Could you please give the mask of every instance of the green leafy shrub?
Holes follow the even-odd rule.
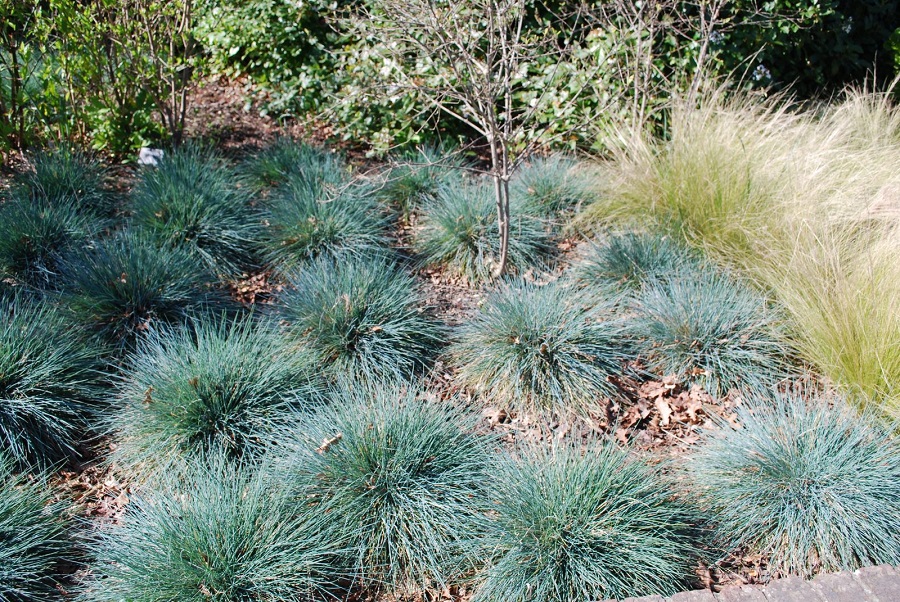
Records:
[[[257,457],[270,441],[277,427],[295,422],[300,412],[309,408],[314,398],[306,356],[290,349],[282,342],[275,327],[265,322],[223,319],[216,322],[195,322],[189,326],[160,331],[147,338],[130,358],[115,395],[120,407],[110,419],[109,428],[119,440],[113,457],[119,465],[152,475],[183,459],[209,452],[249,458]]]
[[[700,260],[684,246],[677,243],[670,237],[656,234],[630,233],[614,234],[599,242],[590,242],[587,253],[573,269],[575,281],[584,286],[598,286],[602,287],[621,286],[631,289],[639,289],[644,282],[662,280],[679,275],[691,266],[699,266]]]
[[[437,322],[420,309],[421,297],[415,280],[384,260],[375,258],[336,262],[328,258],[321,258],[296,274],[291,281],[291,288],[282,296],[282,313],[295,337],[315,355],[324,370],[335,376],[345,374],[370,380],[389,379],[406,379],[427,369],[441,343],[442,331]]]
[[[465,161],[459,156],[453,154],[453,150],[447,147],[428,145],[406,152],[395,159],[384,175],[384,182],[379,193],[384,200],[398,207],[407,218],[420,205],[424,196],[433,201],[441,186],[448,186],[458,182],[460,173],[465,167]]]
[[[719,273],[710,267],[683,271],[666,279],[647,282],[634,303],[633,333],[649,369],[661,374],[674,374],[700,383],[714,396],[724,395],[731,388],[763,394],[772,390],[777,381],[785,376],[787,368],[785,358],[788,350],[782,335],[779,316],[758,293],[724,273]]]
[[[79,212],[105,216],[112,214],[115,208],[115,198],[106,188],[106,171],[98,159],[66,144],[54,148],[36,153],[30,157],[30,169],[14,177],[14,193],[44,201],[51,206],[65,206],[70,205]]]
[[[527,409],[588,410],[600,397],[616,394],[616,388],[607,377],[621,373],[627,350],[625,327],[620,320],[611,316],[610,305],[599,301],[590,309],[567,288],[552,284],[543,286],[519,282],[504,285],[487,299],[480,312],[460,327],[450,353],[458,369],[459,380],[493,401]]]
[[[440,186],[435,200],[426,200],[421,209],[421,227],[415,234],[414,248],[425,265],[438,265],[474,284],[489,279],[499,259],[500,239],[496,222],[496,208],[492,190],[486,182]],[[521,273],[531,268],[543,266],[554,249],[545,222],[528,208],[517,205],[511,207],[510,238],[508,256],[508,270]]]
[[[336,185],[344,180],[348,170],[340,156],[323,149],[301,143],[287,137],[280,137],[274,143],[257,153],[242,166],[242,171],[251,183],[260,189],[272,188],[286,183],[295,177],[299,177],[311,183],[317,182],[326,185]]]
[[[338,538],[321,528],[326,517],[317,506],[294,504],[281,485],[259,471],[235,467],[215,457],[211,462],[194,462],[179,477],[153,490],[133,495],[121,523],[94,531],[96,554],[83,598],[93,602],[160,602],[174,600],[186,602],[264,602],[272,600],[302,602],[329,591],[338,575],[335,559]]]
[[[314,489],[329,508],[328,518],[340,532],[349,535],[349,559],[356,574],[372,587],[384,585],[395,590],[446,585],[473,569],[478,556],[476,549],[487,511],[486,487],[489,481],[490,457],[485,439],[471,433],[472,423],[450,405],[420,400],[414,386],[404,390],[382,386],[367,391],[356,388],[339,394],[334,403],[316,415],[302,428],[301,457],[290,464],[314,476]]]
[[[338,176],[339,165],[322,165],[321,173],[305,171],[292,174],[284,184],[273,191],[267,202],[266,219],[268,226],[265,237],[266,252],[268,259],[283,269],[289,269],[318,256],[342,257],[367,255],[386,251],[387,243],[386,229],[390,218],[377,199],[372,188],[367,184],[353,181],[347,176]]]
[[[166,155],[157,167],[144,170],[132,193],[132,208],[134,224],[150,233],[161,245],[186,249],[218,274],[233,276],[252,263],[258,242],[260,220],[254,216],[249,203],[249,185],[242,181],[217,153],[199,145],[189,144]]]
[[[563,211],[576,209],[593,198],[595,186],[590,174],[574,160],[562,155],[552,155],[548,157],[534,157],[516,171],[510,183],[510,194],[519,204],[530,207],[543,214],[550,215]]]
[[[227,307],[225,297],[209,285],[216,278],[184,248],[159,248],[144,235],[129,230],[116,236],[99,242],[70,259],[64,266],[64,300],[76,320],[105,341],[123,347],[130,346],[143,333],[154,330],[161,325],[180,323],[206,310]]]
[[[870,414],[859,415],[841,398],[830,400],[795,392],[738,411],[739,428],[727,422],[705,432],[688,463],[692,494],[698,496],[713,521],[720,544],[728,548],[763,553],[773,571],[809,577],[816,573],[855,569],[870,564],[897,564],[900,560],[900,537],[895,523],[900,509],[900,454],[895,437]]]
[[[98,365],[95,359],[95,351],[80,342],[57,309],[48,303],[39,304],[14,297],[0,300],[0,451],[23,466],[32,463],[46,465],[76,454],[76,445],[88,426],[91,407],[97,400]]]
[[[65,506],[56,500],[46,485],[46,475],[38,475],[37,479],[14,473],[14,463],[0,453],[0,599],[19,602],[39,602],[48,600],[58,591],[55,586],[60,564],[70,551],[70,545],[67,535],[68,528],[64,516]]]
[[[18,283],[37,288],[49,288],[57,286],[64,258],[80,245],[86,244],[89,238],[98,232],[101,224],[79,213],[71,200],[67,198],[58,198],[53,202],[29,196],[18,196],[0,205],[0,274]]]
[[[526,450],[519,459],[508,459],[495,474],[496,518],[492,522],[488,539],[498,552],[473,600],[480,602],[581,602],[585,600],[623,599],[630,596],[674,594],[689,578],[699,549],[691,534],[690,515],[658,470],[632,458],[610,444],[586,451],[572,447]]]

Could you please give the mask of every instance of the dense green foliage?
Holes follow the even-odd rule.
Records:
[[[89,426],[91,411],[99,396],[99,363],[96,350],[84,344],[51,304],[26,301],[19,296],[0,300],[0,453],[23,466],[33,463],[47,465],[77,454],[77,445]]]
[[[491,279],[499,259],[500,239],[496,223],[496,207],[492,189],[486,181],[448,184],[440,187],[434,199],[423,199],[420,218],[421,226],[415,233],[414,247],[424,265],[439,266],[473,284]],[[518,273],[545,266],[554,249],[545,221],[528,208],[517,205],[512,209],[508,263],[509,270]]]
[[[508,459],[497,473],[495,483],[497,503],[489,537],[497,555],[474,599],[480,602],[581,602],[585,600],[623,599],[630,596],[672,595],[690,578],[698,544],[690,537],[690,514],[658,471],[610,445],[585,451],[565,446],[550,450],[536,448],[523,451],[519,459]]]
[[[71,258],[63,268],[64,301],[75,320],[104,341],[122,347],[131,346],[140,335],[164,325],[181,323],[208,310],[227,306],[224,297],[209,285],[215,278],[186,250],[179,248],[159,248],[147,236],[131,231],[127,231],[101,241]]]
[[[218,274],[226,276],[240,275],[241,271],[254,261],[261,221],[253,215],[249,200],[248,184],[243,182],[218,153],[199,144],[190,144],[165,155],[158,167],[144,170],[132,193],[131,208],[134,224],[150,234],[159,245],[186,250]]]
[[[55,585],[60,569],[60,563],[71,556],[71,543],[67,535],[68,527],[65,516],[66,509],[64,504],[56,500],[46,484],[46,475],[37,475],[36,480],[14,472],[13,463],[0,451],[0,600],[14,602],[42,602],[48,600],[56,591]]]
[[[753,290],[724,273],[706,267],[687,269],[667,278],[647,282],[636,298],[634,304],[635,317],[631,322],[631,329],[649,369],[659,375],[674,374],[686,380],[700,382],[713,396],[723,395],[733,388],[763,395],[771,391],[777,381],[786,375],[785,356],[787,352],[778,314]]]
[[[184,327],[157,332],[142,342],[137,352],[131,355],[116,391],[117,411],[109,417],[109,430],[116,435],[119,444],[113,455],[120,466],[146,473],[160,472],[184,459],[207,453],[250,458],[258,456],[271,441],[275,431],[298,420],[298,415],[312,406],[314,393],[310,384],[310,365],[306,355],[283,345],[275,327],[267,322],[244,319],[196,322]]]
[[[314,476],[313,492],[330,508],[326,519],[349,538],[348,553],[353,572],[373,588],[384,586],[397,590],[447,586],[476,567],[478,539],[484,527],[490,462],[487,441],[471,433],[471,422],[451,405],[422,400],[419,391],[411,384],[407,390],[381,386],[369,390],[356,388],[340,393],[333,404],[316,415],[309,423],[303,425],[300,456],[290,464],[297,470]]]
[[[417,284],[413,278],[382,259],[358,259],[335,262],[328,258],[323,258],[312,263],[291,278],[291,288],[284,293],[281,300],[281,311],[293,336],[298,342],[315,355],[323,369],[333,376],[343,375],[368,380],[392,379],[402,380],[425,372],[441,343],[442,331],[437,322],[425,313]]]
[[[339,575],[336,568],[337,538],[322,529],[325,515],[318,507],[294,504],[283,487],[260,471],[235,467],[213,456],[212,461],[196,462],[156,490],[133,496],[121,523],[94,531],[95,557],[84,598],[93,602],[168,602],[174,600],[186,602],[266,602],[271,600],[303,602],[327,592]]]
[[[598,300],[590,310],[568,289],[555,284],[540,286],[523,282],[506,284],[489,296],[479,313],[459,327],[451,352],[462,382],[474,388],[488,398],[518,408],[584,412],[591,409],[604,396],[615,395],[616,389],[608,377],[621,373],[627,354],[627,339],[623,323],[611,314],[610,304]]]
[[[896,528],[896,517],[900,511],[900,454],[894,436],[869,413],[860,417],[840,398],[835,399],[791,393],[772,402],[767,399],[738,413],[739,427],[723,422],[708,430],[688,463],[692,489],[701,499],[714,525],[721,544],[728,550],[739,549],[755,550],[767,556],[770,567],[783,573],[808,576],[825,571],[852,570],[868,565],[900,563],[900,536]]]

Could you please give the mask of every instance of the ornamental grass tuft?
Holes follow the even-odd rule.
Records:
[[[460,326],[450,351],[460,382],[473,388],[489,401],[520,409],[584,412],[591,409],[602,397],[616,395],[616,387],[608,378],[620,374],[628,354],[628,340],[623,322],[612,315],[612,302],[599,301],[590,309],[570,289],[554,284],[541,286],[525,282],[512,282],[505,284],[487,298],[479,313]]]
[[[368,183],[352,180],[349,175],[335,172],[337,165],[324,169],[325,178],[316,173],[312,178],[307,172],[291,174],[283,184],[273,190],[266,202],[265,252],[268,259],[282,270],[288,270],[320,256],[336,258],[355,257],[388,252],[387,228],[390,222],[388,214],[378,200],[374,188]]]
[[[36,199],[55,207],[69,207],[80,213],[103,217],[111,216],[116,207],[116,198],[106,187],[107,172],[98,159],[71,146],[62,145],[47,150],[39,151],[29,157],[30,169],[14,177],[11,194],[13,198],[20,197]]]
[[[15,472],[13,461],[0,451],[0,600],[14,602],[45,602],[59,593],[56,585],[61,563],[69,556],[71,546],[65,514],[66,508],[52,493],[46,485],[47,475],[39,474],[34,478]]]
[[[88,243],[89,239],[101,229],[100,222],[78,212],[69,198],[58,198],[56,204],[37,197],[18,196],[0,205],[0,277],[11,280],[21,285],[39,289],[53,288],[57,286],[62,262],[70,252]]]
[[[414,248],[425,266],[439,266],[473,284],[491,280],[499,259],[500,245],[495,201],[492,187],[485,181],[440,186],[435,200],[426,199],[421,209],[421,226],[415,234]],[[545,221],[529,207],[512,204],[511,209],[510,236],[508,255],[508,272],[523,273],[529,269],[543,267],[555,249]]]
[[[782,331],[780,316],[754,289],[711,267],[683,270],[667,279],[655,279],[646,283],[634,302],[634,315],[631,328],[648,369],[660,375],[675,374],[688,381],[699,383],[714,396],[724,396],[730,389],[762,395],[770,392],[779,380],[787,374],[786,356],[788,352]]]
[[[336,184],[342,180],[347,169],[341,157],[324,149],[308,145],[286,137],[280,137],[272,144],[259,152],[242,165],[241,170],[253,186],[260,190],[277,187],[298,176],[311,182],[315,181]]]
[[[327,597],[338,575],[336,534],[323,530],[324,514],[316,506],[295,504],[280,485],[261,471],[235,466],[217,457],[192,463],[177,477],[151,491],[140,491],[132,495],[124,516],[116,524],[94,532],[95,557],[82,599],[91,602],[172,602],[267,602],[271,601],[300,602]]]
[[[464,160],[450,148],[436,146],[423,146],[414,151],[408,152],[395,159],[392,166],[384,174],[385,180],[379,194],[384,200],[398,207],[402,214],[408,217],[417,210],[423,201],[434,200],[441,186],[458,184],[462,173],[466,166]]]
[[[590,173],[576,161],[562,155],[554,155],[547,157],[533,157],[517,170],[510,182],[510,194],[517,204],[531,208],[541,214],[550,215],[565,211],[572,211],[589,202],[595,197],[596,186]]]
[[[679,275],[686,269],[699,266],[701,260],[684,245],[674,241],[671,237],[657,234],[627,232],[622,234],[614,234],[601,241],[590,242],[587,253],[574,268],[574,277],[577,283],[583,286],[607,288],[613,286],[622,287],[632,290],[639,289],[644,282],[652,280],[658,281]]]
[[[895,435],[869,412],[860,415],[842,398],[826,398],[794,391],[737,411],[739,426],[722,422],[705,432],[686,465],[691,479],[691,490],[713,522],[718,541],[725,549],[764,554],[771,571],[808,577],[817,573],[856,569],[866,565],[900,564],[900,532],[897,528],[897,518],[900,514],[900,452]]]
[[[126,231],[111,238],[100,241],[71,258],[63,267],[64,301],[75,319],[104,341],[122,348],[132,347],[137,338],[162,326],[181,323],[208,310],[227,307],[226,296],[210,285],[216,278],[185,249],[159,247],[142,232]]]
[[[280,338],[277,328],[269,322],[247,319],[198,321],[180,328],[162,330],[149,336],[130,357],[114,396],[120,407],[109,420],[109,430],[115,434],[118,444],[112,460],[127,469],[153,476],[173,463],[205,453],[217,453],[239,458],[255,458],[271,443],[274,431],[296,421],[301,413],[311,408],[317,396],[311,382],[309,362],[305,354],[288,348]]]
[[[488,538],[496,556],[474,598],[475,602],[580,602],[652,595],[670,595],[682,588],[690,576],[699,552],[690,523],[690,514],[657,469],[629,457],[627,453],[610,445],[586,450],[563,446],[550,450],[536,447],[522,450],[521,457],[506,460],[492,477],[496,490],[495,515]]]
[[[0,300],[0,451],[21,466],[33,464],[47,466],[76,455],[79,441],[89,426],[91,410],[98,398],[97,382],[99,374],[96,352],[81,342],[54,306],[27,301],[19,295]]]
[[[415,279],[382,258],[334,260],[323,257],[296,273],[290,281],[291,287],[282,295],[281,312],[294,339],[307,348],[326,372],[333,376],[345,375],[370,381],[389,379],[404,380],[427,371],[442,342],[444,331],[435,319],[429,316],[421,306],[422,297]]]
[[[487,439],[472,433],[473,423],[450,404],[423,400],[415,388],[404,389],[382,386],[369,389],[350,388],[337,395],[334,403],[321,411],[304,425],[293,470],[312,475],[315,496],[330,509],[326,517],[338,531],[349,536],[348,558],[354,574],[375,590],[384,587],[397,593],[445,587],[473,571],[479,561],[478,547],[488,508],[486,489],[490,480],[491,459]]]
[[[228,277],[236,276],[253,263],[258,244],[261,220],[252,210],[249,200],[249,185],[241,180],[220,155],[200,145],[188,144],[165,156],[157,167],[144,169],[131,195],[131,208],[134,224],[149,233],[158,245],[186,250],[216,273]]]

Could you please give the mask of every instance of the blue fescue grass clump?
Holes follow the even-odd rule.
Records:
[[[900,514],[900,451],[894,434],[877,422],[875,415],[857,415],[843,398],[829,399],[793,392],[738,411],[739,427],[724,422],[705,432],[688,463],[692,494],[698,497],[714,524],[719,541],[725,548],[764,554],[772,571],[809,577],[816,573],[856,569],[865,565],[900,564],[900,532],[897,528],[897,518]]]
[[[336,530],[349,536],[348,555],[352,573],[373,589],[384,587],[399,592],[446,586],[475,569],[479,555],[477,551],[487,511],[491,461],[488,440],[472,433],[473,424],[450,404],[422,400],[414,386],[406,390],[381,385],[370,389],[350,388],[338,394],[334,402],[303,426],[297,458],[291,464],[293,470],[313,476],[313,492],[329,509],[327,517]]]
[[[52,598],[57,591],[55,585],[61,563],[69,555],[71,546],[65,515],[65,506],[56,500],[46,484],[46,475],[39,474],[34,478],[15,473],[14,462],[0,451],[0,600],[15,602],[43,602]]]
[[[109,216],[115,211],[116,198],[106,187],[107,172],[105,168],[97,158],[70,146],[62,145],[53,148],[37,152],[30,157],[30,169],[14,176],[11,196],[37,199],[49,205],[57,207],[67,206],[80,213],[91,214],[98,216]]]
[[[348,175],[333,172],[338,166],[330,166],[325,169],[325,178],[305,173],[291,174],[284,183],[272,191],[266,202],[265,218],[267,226],[264,239],[265,253],[270,262],[286,270],[320,256],[339,257],[356,257],[378,253],[386,253],[388,241],[387,234],[390,217],[378,200],[374,188],[365,182],[352,180]]]
[[[199,321],[180,328],[162,330],[145,339],[129,360],[117,387],[115,401],[119,407],[110,417],[109,430],[115,434],[118,444],[112,459],[119,465],[143,474],[152,475],[183,459],[214,452],[237,458],[258,458],[278,429],[297,421],[302,412],[310,409],[315,399],[315,390],[311,382],[309,362],[304,354],[288,348],[280,338],[276,327],[267,322],[247,319]]]
[[[503,285],[487,298],[480,312],[460,327],[450,351],[461,382],[473,388],[489,400],[528,410],[586,411],[603,397],[614,395],[617,391],[608,378],[621,373],[624,361],[628,356],[626,331],[622,322],[611,314],[611,305],[602,301],[589,308],[567,288],[554,284],[541,286],[524,282],[512,282]]]
[[[260,190],[276,187],[298,176],[310,181],[320,181],[335,184],[341,181],[347,169],[341,156],[323,149],[296,141],[288,137],[280,137],[272,144],[258,152],[241,166],[241,170],[253,186]]]
[[[553,449],[524,449],[518,459],[507,459],[493,475],[496,502],[489,540],[497,554],[473,600],[477,602],[582,602],[588,600],[622,599],[632,596],[675,594],[688,579],[698,554],[688,511],[658,470],[629,457],[625,452],[610,445],[584,450],[572,446]]]
[[[588,287],[598,286],[602,287],[617,286],[632,290],[639,289],[644,282],[652,280],[659,281],[678,276],[687,269],[701,266],[701,259],[686,247],[676,242],[671,238],[661,234],[628,232],[619,234],[613,234],[604,240],[590,242],[587,253],[574,267],[573,274],[578,284]]]
[[[322,527],[326,516],[316,506],[295,504],[281,484],[273,481],[265,472],[237,466],[217,458],[191,463],[185,471],[151,491],[141,491],[133,495],[120,523],[94,532],[95,555],[82,599],[91,602],[161,602],[165,601],[194,602],[266,602],[270,601],[299,602],[325,597],[339,575],[336,561],[338,534],[329,533]]]
[[[165,156],[157,167],[144,170],[131,195],[131,209],[135,225],[145,230],[162,246],[185,249],[216,273],[225,276],[234,276],[253,263],[257,248],[261,221],[250,206],[250,188],[217,153],[200,145],[188,144]]]
[[[595,198],[595,185],[590,175],[580,167],[577,161],[562,155],[553,155],[548,157],[534,157],[519,168],[510,182],[511,195],[518,204],[527,206],[540,213],[550,215],[563,211],[573,210]]]
[[[349,375],[371,381],[384,379],[403,380],[426,371],[442,342],[443,332],[436,320],[426,314],[421,306],[422,298],[415,279],[381,258],[334,261],[329,258],[321,258],[291,277],[291,286],[281,298],[282,313],[294,338],[314,354],[325,371],[333,376]]]
[[[40,289],[56,287],[61,264],[68,253],[83,245],[102,228],[101,222],[79,212],[70,197],[59,198],[53,203],[36,196],[16,196],[0,205],[0,278],[13,280],[18,284]]]
[[[31,302],[17,295],[0,300],[0,451],[13,459],[21,466],[32,464],[46,466],[77,454],[77,444],[89,425],[89,417],[98,397],[97,381],[100,377],[94,350],[82,343],[52,304]]]
[[[216,278],[185,249],[159,247],[145,235],[131,230],[98,242],[74,256],[63,266],[64,300],[74,319],[103,341],[121,347],[131,347],[139,336],[165,325],[181,323],[205,311],[227,306],[225,296],[209,286]]]
[[[659,374],[675,374],[687,380],[700,383],[714,396],[725,395],[730,389],[765,394],[786,374],[786,346],[781,332],[779,315],[758,293],[745,284],[711,268],[684,270],[668,278],[648,281],[634,302],[633,332],[649,369]]]
[[[491,279],[499,261],[500,241],[497,225],[497,216],[493,190],[485,180],[474,183],[457,183],[440,187],[435,199],[426,199],[421,209],[421,226],[415,234],[414,247],[424,265],[440,266],[471,283],[478,283]],[[528,207],[515,204],[511,208],[510,238],[508,256],[508,271],[522,274],[529,269],[543,266],[555,249],[545,221]]]
[[[423,201],[435,198],[441,186],[458,184],[461,179],[461,174],[466,165],[460,155],[449,148],[437,146],[424,146],[413,151],[406,152],[395,159],[392,165],[384,174],[384,181],[379,193],[384,200],[397,207],[407,217],[417,209]]]

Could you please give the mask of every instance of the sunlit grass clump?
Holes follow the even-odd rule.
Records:
[[[442,267],[449,272],[471,283],[477,283],[491,279],[499,263],[500,239],[497,224],[497,212],[492,188],[485,180],[474,183],[460,183],[442,186],[434,199],[426,199],[421,209],[420,227],[415,234],[414,247],[424,265]],[[518,273],[546,265],[554,249],[545,221],[533,209],[515,204],[511,208],[510,236],[508,256],[508,271]]]
[[[871,413],[860,416],[841,398],[830,399],[794,393],[774,401],[765,400],[751,408],[739,411],[740,428],[725,422],[706,432],[688,464],[693,495],[697,495],[714,524],[719,541],[726,549],[763,554],[773,571],[809,577],[816,573],[858,569],[861,565],[900,564],[900,533],[897,529],[897,517],[900,513],[900,450],[892,432],[880,425]]]
[[[100,230],[101,224],[90,217],[78,212],[71,197],[59,198],[55,204],[36,196],[18,196],[0,205],[0,277],[12,280],[19,284],[36,288],[52,288],[57,286],[62,262],[71,251],[87,244],[90,238]]]
[[[574,266],[573,275],[578,283],[587,287],[639,289],[644,282],[650,280],[662,280],[676,276],[686,267],[699,265],[700,260],[682,244],[678,243],[670,237],[658,234],[629,232],[620,234],[613,234],[603,240],[590,242],[586,255]]]
[[[128,231],[98,242],[74,256],[64,266],[63,276],[64,300],[74,319],[102,340],[120,347],[129,347],[141,335],[165,325],[182,323],[194,316],[223,305],[225,298],[209,285],[216,277],[189,252],[182,248],[157,247],[146,235]]]
[[[249,202],[249,185],[242,181],[222,157],[215,152],[199,145],[188,144],[166,155],[157,167],[144,169],[131,195],[131,209],[135,225],[147,231],[160,245],[185,250],[218,274],[232,276],[253,263],[258,242],[261,219],[253,212]]]
[[[322,257],[294,275],[290,281],[291,286],[282,296],[282,314],[294,339],[314,355],[323,369],[333,376],[347,375],[368,380],[394,379],[402,380],[426,371],[442,342],[443,333],[437,321],[425,312],[415,279],[381,258],[333,260]]]
[[[554,284],[540,286],[523,282],[505,284],[487,298],[479,313],[459,327],[450,351],[461,381],[479,392],[487,401],[530,410],[587,411],[605,396],[615,395],[616,387],[608,378],[622,373],[624,360],[628,357],[628,340],[623,323],[611,313],[611,303],[600,300],[590,309],[570,289]]]
[[[307,448],[293,464],[295,470],[313,475],[315,496],[330,509],[325,518],[349,537],[348,556],[354,574],[375,590],[384,587],[400,592],[444,587],[472,571],[477,564],[479,539],[489,507],[486,493],[491,477],[488,443],[471,431],[473,424],[449,403],[440,404],[419,399],[415,387],[405,390],[385,386],[364,390],[346,391],[303,427],[301,445]]]
[[[242,165],[241,170],[257,189],[275,188],[298,176],[310,182],[318,180],[325,183],[334,184],[340,182],[347,170],[340,156],[327,150],[296,141],[287,137],[280,137],[273,143],[260,151]]]
[[[519,168],[515,173],[510,183],[511,194],[518,204],[529,207],[541,213],[550,215],[563,211],[573,210],[592,200],[596,193],[596,176],[572,159],[561,155],[553,155],[548,157],[534,157]]]
[[[518,459],[509,459],[493,474],[496,501],[489,539],[496,556],[473,600],[480,602],[578,602],[652,595],[670,595],[684,588],[699,552],[690,534],[690,516],[657,469],[651,467],[610,446],[582,450],[571,447],[523,450]]]
[[[55,587],[63,559],[71,558],[71,547],[65,515],[66,510],[63,504],[56,500],[46,484],[46,475],[39,475],[35,478],[15,473],[12,461],[0,451],[0,600],[20,602],[43,602],[53,598],[58,591]]]
[[[100,216],[109,216],[115,210],[115,196],[106,188],[107,172],[98,159],[71,146],[62,145],[50,149],[39,151],[29,157],[30,168],[13,179],[12,196],[38,199],[52,206],[60,207],[67,206],[78,212]]]
[[[147,338],[130,358],[116,391],[117,410],[110,415],[109,427],[118,442],[113,459],[121,466],[149,474],[165,469],[172,463],[206,453],[216,453],[238,458],[254,458],[265,449],[278,429],[297,421],[302,413],[310,409],[315,393],[310,383],[310,369],[305,355],[290,349],[282,342],[275,326],[247,318],[242,320],[207,320],[176,329],[166,329]]]
[[[45,466],[77,455],[77,445],[89,426],[91,410],[98,396],[99,367],[95,351],[84,344],[56,308],[49,304],[38,304],[14,296],[0,300],[0,453],[13,459],[21,466],[36,464]]]
[[[686,380],[700,383],[714,396],[724,395],[731,389],[762,394],[770,391],[787,372],[786,356],[787,350],[780,317],[754,289],[710,267],[685,270],[671,277],[647,282],[636,298],[631,328],[648,369],[659,375],[675,374]]]
[[[283,487],[260,471],[232,466],[215,457],[210,461],[193,463],[188,470],[151,491],[141,491],[132,495],[122,522],[93,531],[95,552],[83,598],[92,602],[160,602],[164,601],[195,602],[267,602],[272,601],[303,602],[325,596],[340,575],[335,560],[338,539],[321,528],[326,517],[316,506],[295,504]]]
[[[417,209],[424,201],[433,200],[441,186],[459,183],[465,166],[465,161],[451,149],[444,147],[425,146],[408,152],[398,157],[384,175],[384,181],[379,192],[380,196],[388,202],[398,207],[403,214],[408,216]]]
[[[354,181],[342,171],[339,164],[323,166],[324,178],[317,174],[312,177],[307,172],[291,174],[280,186],[273,190],[266,202],[266,228],[264,241],[267,258],[276,265],[285,270],[321,256],[336,258],[355,257],[387,252],[389,216],[378,200],[372,185],[359,181]]]

